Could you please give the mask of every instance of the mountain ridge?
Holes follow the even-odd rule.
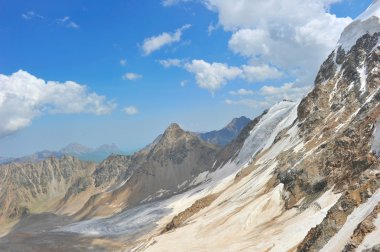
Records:
[[[62,200],[58,206],[49,210],[61,215],[69,215],[74,218],[74,222],[59,228],[59,232],[73,234],[90,239],[78,244],[92,244],[100,238],[119,246],[112,250],[129,251],[166,251],[172,249],[197,251],[206,249],[210,251],[352,251],[379,247],[379,234],[380,226],[376,219],[380,217],[380,160],[376,155],[380,113],[380,32],[362,34],[349,49],[339,43],[323,63],[316,76],[313,89],[299,102],[281,101],[250,122],[242,129],[236,138],[222,148],[202,140],[192,133],[181,129],[178,124],[172,124],[152,144],[130,156],[112,155],[98,165],[93,165],[86,169],[83,164],[70,157],[64,158],[78,163],[76,168],[72,165],[64,165],[54,170],[70,171],[64,175],[82,173],[73,177],[69,176],[63,189],[56,190]],[[18,205],[8,208],[7,216],[15,213],[18,218],[32,218],[33,211],[24,208],[23,201],[33,198],[34,184],[51,185],[54,179],[47,179],[44,172],[28,173],[29,166],[21,167],[16,163],[10,168],[2,167],[0,179],[15,175],[24,194],[13,196],[12,183],[0,183],[0,206],[10,198],[21,199]],[[43,248],[46,234],[58,233],[41,231],[26,234],[40,241]],[[24,233],[11,233],[0,240],[0,249],[7,248],[2,241],[11,241]],[[47,186],[37,187],[36,195],[45,195]],[[42,171],[40,162],[32,170]],[[362,23],[354,21],[349,30]],[[52,166],[48,165],[47,174],[51,174]]]
[[[225,127],[219,130],[214,130],[209,132],[199,133],[194,133],[197,135],[202,139],[205,141],[224,147],[225,146],[238,136],[238,135],[241,131],[251,120],[244,116],[242,116],[237,118],[233,118]]]

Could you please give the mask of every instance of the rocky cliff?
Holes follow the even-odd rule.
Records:
[[[35,163],[12,163],[0,166],[0,221],[2,224],[14,221],[31,213],[36,213],[46,211],[54,211],[57,203],[66,193],[68,189],[74,184],[76,179],[85,175],[93,172],[95,168],[95,164],[88,162],[82,162],[75,158],[69,156],[65,156],[60,159],[54,157]]]

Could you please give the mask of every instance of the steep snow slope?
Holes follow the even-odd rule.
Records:
[[[342,46],[341,47],[347,52],[355,45],[357,40],[361,37],[366,34],[372,35],[375,33],[380,32],[380,1],[376,0],[370,5],[366,11],[359,16],[356,20],[345,28],[338,43],[338,47]]]
[[[245,142],[235,162],[244,164],[249,161],[252,157],[260,151],[267,148],[271,146],[275,138],[280,131],[291,124],[296,118],[296,109],[297,105],[295,102],[287,101],[283,101],[271,107],[267,114],[265,114],[258,125],[251,131],[250,135]]]
[[[293,112],[289,107],[283,118],[275,117],[275,110],[265,115],[251,132],[237,158],[228,163],[208,177],[221,173],[220,178],[228,174],[236,175],[233,179],[224,184],[215,201],[192,215],[186,213],[190,208],[181,215],[190,217],[177,226],[175,230],[158,235],[159,228],[136,248],[148,251],[164,251],[168,248],[176,247],[181,251],[295,251],[318,251],[326,246],[327,252],[342,248],[353,238],[355,226],[368,216],[379,201],[378,194],[380,169],[379,162],[371,153],[371,143],[375,124],[380,116],[380,58],[378,17],[373,16],[380,7],[376,1],[363,15],[345,30],[337,48],[322,65],[315,82],[315,87]],[[264,120],[272,117],[279,119],[274,121],[277,127],[270,128],[271,123],[266,124]],[[330,240],[332,245],[326,244]]]
[[[234,154],[219,163],[217,152],[210,160],[205,157],[205,165],[190,176],[180,176],[181,180],[169,179],[171,192],[180,192],[182,185],[186,185],[189,190],[168,198],[158,197],[159,200],[115,214],[122,209],[118,204],[126,204],[130,191],[139,192],[146,189],[144,185],[154,181],[138,202],[164,192],[161,182],[173,175],[178,165],[163,165],[162,157],[168,156],[171,161],[183,158],[183,150],[193,145],[188,141],[177,141],[182,138],[189,139],[193,137],[176,127],[162,136],[156,144],[142,152],[153,158],[151,169],[138,172],[133,183],[119,172],[106,165],[97,175],[105,184],[107,200],[95,202],[91,209],[97,210],[103,207],[110,207],[110,217],[82,221],[54,230],[58,233],[63,231],[80,236],[112,239],[125,242],[128,251],[319,251],[323,249],[330,251],[340,250],[353,251],[361,246],[375,246],[378,229],[370,230],[360,224],[369,220],[378,228],[378,223],[371,218],[378,206],[380,185],[380,161],[372,152],[376,140],[380,115],[380,60],[379,33],[375,33],[379,5],[377,0],[363,15],[345,30],[337,47],[322,65],[315,81],[315,87],[300,103],[280,102],[260,117],[250,129],[240,150],[233,149]],[[186,163],[185,169],[195,167],[192,157]],[[122,185],[113,191],[115,180]],[[198,153],[199,147],[192,150]],[[121,191],[127,195],[119,195]]]
[[[282,101],[272,107],[251,132],[249,136],[244,143],[245,148],[242,148],[242,152],[236,159],[232,160],[219,169],[213,172],[205,172],[191,182],[193,184],[197,184],[202,181],[206,183],[194,189],[166,200],[144,205],[136,209],[132,209],[112,217],[103,219],[91,220],[76,223],[70,226],[59,229],[62,231],[75,232],[84,234],[113,236],[114,235],[129,235],[137,233],[146,228],[152,227],[152,223],[170,213],[165,219],[178,213],[184,210],[188,207],[195,201],[211,193],[216,193],[221,191],[228,185],[232,183],[237,172],[248,165],[249,160],[260,150],[265,147],[267,142],[273,142],[276,133],[287,127],[294,121],[296,114],[296,103],[287,101]],[[260,139],[259,145],[257,140]],[[165,224],[164,220],[161,224]]]

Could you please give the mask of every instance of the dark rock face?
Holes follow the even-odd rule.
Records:
[[[248,118],[243,116],[238,118],[234,118],[227,126],[222,129],[204,133],[199,133],[199,137],[205,141],[209,142],[216,145],[223,146],[229,144],[232,140],[236,138],[244,127],[252,121]]]
[[[298,109],[300,136],[304,138],[309,146],[318,149],[311,161],[303,164],[293,173],[300,173],[295,176],[288,175],[279,177],[287,189],[294,195],[305,195],[332,187],[345,193],[335,206],[331,208],[322,223],[309,231],[308,235],[298,247],[297,251],[319,251],[345,223],[348,215],[353,211],[355,207],[364,202],[380,187],[378,179],[370,172],[380,168],[379,160],[373,155],[370,145],[374,130],[374,126],[380,117],[380,61],[379,32],[372,35],[368,34],[363,35],[347,53],[341,47],[332,52],[321,68],[316,79],[314,90],[302,100]],[[352,244],[345,247],[346,251],[351,251],[355,243],[355,237]],[[320,178],[319,182],[310,184],[311,178]],[[369,226],[364,223],[362,230],[366,230]],[[363,233],[359,229],[358,234]]]
[[[109,185],[116,180],[126,179],[128,176],[127,172],[130,165],[131,160],[131,156],[116,155],[112,155],[98,165],[96,169],[93,174],[93,177],[95,182],[95,186],[98,187],[105,184]]]

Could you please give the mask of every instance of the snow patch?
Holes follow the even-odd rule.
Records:
[[[373,210],[376,206],[380,200],[380,188],[364,203],[357,207],[348,217],[344,225],[329,241],[323,248],[320,252],[342,251],[344,247],[349,241],[351,236],[356,228]]]
[[[372,35],[377,32],[380,32],[380,1],[374,1],[363,14],[361,14],[358,18],[345,28],[338,43],[338,49],[340,46],[347,52],[354,46],[359,38],[368,33],[368,34]]]
[[[366,66],[364,66],[362,67],[357,69],[358,72],[360,76],[360,81],[361,85],[360,88],[360,92],[362,93],[366,91],[367,75],[367,70]]]
[[[376,155],[380,156],[380,120],[376,123],[373,135],[373,139],[371,147],[372,151],[376,153]]]
[[[366,249],[369,249],[376,245],[378,245],[380,242],[380,214],[378,214],[376,219],[374,220],[375,230],[366,235],[362,243],[356,250],[358,252],[360,252]]]
[[[278,133],[285,128],[291,125],[291,124],[296,118],[297,114],[296,110],[298,103],[287,101],[282,101],[271,108],[268,113],[264,115],[260,121],[254,128],[250,133],[249,137],[246,140],[236,160],[241,163],[245,163],[250,161],[253,156],[262,150],[270,147],[273,143]]]

